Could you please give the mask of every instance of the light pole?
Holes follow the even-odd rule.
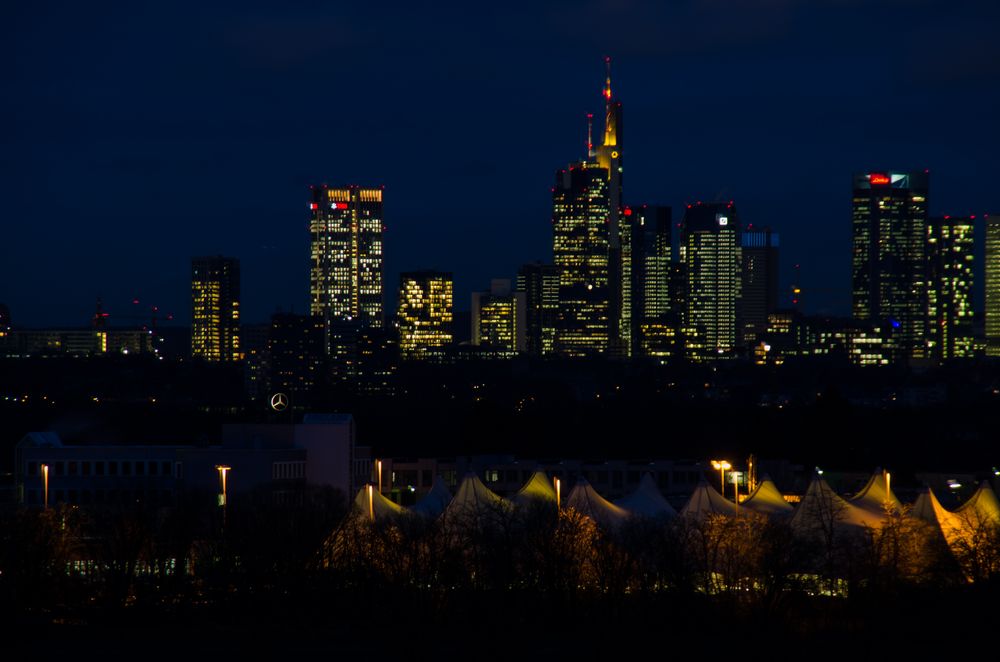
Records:
[[[713,468],[720,471],[720,483],[721,493],[724,497],[725,492],[724,483],[725,471],[731,469],[732,465],[728,461],[722,460],[712,460],[711,463]]]
[[[221,486],[221,493],[219,496],[219,504],[223,511],[223,528],[226,524],[227,508],[227,474],[231,471],[231,467],[227,465],[216,465],[215,467],[219,474]]]
[[[378,490],[381,495],[382,493],[382,460],[377,458],[376,462],[378,483]]]
[[[49,464],[42,464],[41,468],[43,479],[43,499],[44,509],[48,509],[49,476]]]
[[[561,480],[556,476],[553,480],[556,494],[557,512],[561,509]]]

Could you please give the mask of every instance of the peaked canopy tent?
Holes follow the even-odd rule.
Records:
[[[645,473],[642,478],[636,490],[632,493],[614,502],[618,506],[637,516],[651,518],[673,518],[677,516],[677,512],[665,499],[657,486],[655,481],[650,473]]]
[[[557,500],[556,493],[552,483],[543,471],[537,469],[525,484],[510,499],[515,505],[523,506],[533,502],[539,502],[555,504]]]
[[[751,511],[770,516],[787,516],[793,513],[794,509],[785,499],[769,476],[764,475],[762,480],[741,506]]]
[[[410,509],[412,512],[431,519],[437,518],[446,510],[453,497],[450,491],[441,476],[436,476],[430,491],[426,494],[415,504]]]
[[[859,506],[840,497],[820,475],[815,475],[799,505],[792,516],[791,522],[792,528],[802,533],[850,529],[859,529],[865,527],[879,527],[884,520],[884,511],[875,512]]]
[[[711,514],[732,515],[738,514],[738,507],[734,503],[726,499],[703,478],[702,478],[688,500],[679,513],[681,517],[689,518],[698,521],[702,521]]]
[[[877,468],[867,483],[855,496],[850,499],[851,504],[874,513],[884,514],[887,508],[898,512],[902,507],[901,503],[892,492],[890,482],[887,478],[888,473]]]
[[[379,519],[387,517],[395,517],[409,512],[382,494],[370,484],[362,487],[357,494],[353,502],[353,508],[355,512],[369,519]]]
[[[1000,524],[1000,503],[988,482],[983,480],[973,495],[955,511],[956,515],[977,524],[991,522],[995,524]]]
[[[965,531],[965,527],[961,518],[944,507],[930,488],[928,487],[919,494],[910,511],[910,516],[928,523],[941,532],[950,547],[959,542]]]
[[[442,516],[449,521],[474,519],[497,514],[509,508],[510,503],[487,488],[474,472],[466,474],[459,486],[454,497],[444,510]]]
[[[629,512],[605,499],[599,494],[585,478],[580,477],[565,502],[565,507],[573,509],[591,518],[600,526],[610,529],[616,528],[628,518]]]

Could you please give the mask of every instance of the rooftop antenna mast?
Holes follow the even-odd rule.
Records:
[[[593,148],[592,136],[593,114],[588,112],[587,117],[587,152],[588,158],[593,159],[596,155]]]

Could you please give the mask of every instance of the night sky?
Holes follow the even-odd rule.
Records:
[[[0,13],[2,91],[0,144],[0,297],[19,326],[85,325],[99,294],[112,315],[127,313],[133,297],[190,319],[190,257],[218,253],[241,259],[244,321],[263,321],[276,309],[308,310],[308,184],[385,184],[386,300],[392,311],[400,270],[434,267],[455,272],[457,309],[468,309],[470,290],[484,288],[491,277],[511,277],[523,261],[551,259],[550,192],[555,170],[584,155],[586,112],[601,113],[604,54],[614,57],[614,90],[625,106],[625,202],[672,204],[677,218],[684,202],[733,199],[744,222],[771,226],[781,232],[784,288],[794,262],[802,262],[807,311],[840,314],[849,312],[851,173],[856,170],[930,168],[932,213],[966,214],[999,211],[1000,2],[949,0],[611,0],[600,2],[518,3],[205,3],[5,3]]]

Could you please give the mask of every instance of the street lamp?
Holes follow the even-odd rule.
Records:
[[[367,491],[370,521],[374,522],[374,502],[373,495],[374,491],[373,487],[370,483],[365,487],[367,487]]]
[[[215,467],[219,474],[222,492],[219,496],[219,505],[223,510],[223,527],[226,523],[227,503],[227,474],[231,471],[231,467],[227,465],[216,465]]]
[[[561,480],[556,476],[553,480],[555,489],[557,506],[557,512],[561,509]]]
[[[44,508],[48,509],[49,476],[49,464],[42,464],[41,468],[43,479],[43,498]]]
[[[376,462],[378,482],[378,490],[381,495],[382,493],[382,460],[377,458]]]
[[[711,464],[713,468],[720,471],[720,485],[722,496],[725,493],[724,484],[725,471],[731,469],[732,465],[728,461],[722,460],[712,460]]]

